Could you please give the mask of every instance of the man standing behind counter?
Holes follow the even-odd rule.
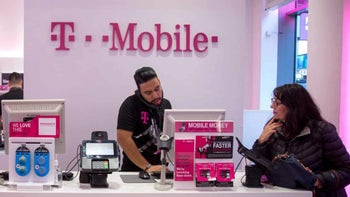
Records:
[[[9,75],[8,85],[9,87],[9,91],[6,93],[0,96],[0,104],[2,100],[19,99],[23,99],[23,88],[22,90],[23,80],[21,74],[17,73],[18,72],[14,72]],[[0,125],[0,129],[3,129],[2,118],[2,105],[0,105],[0,118],[1,118]]]
[[[119,110],[117,130],[117,140],[123,151],[123,160],[121,170],[124,171],[141,171],[143,170],[149,172],[162,170],[161,169],[160,153],[157,146],[163,127],[164,109],[171,109],[171,105],[169,101],[163,97],[163,90],[159,79],[155,71],[150,67],[143,67],[135,71],[134,79],[138,88],[133,95],[129,96],[122,104]]]

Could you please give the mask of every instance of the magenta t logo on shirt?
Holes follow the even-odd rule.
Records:
[[[148,112],[142,111],[141,114],[141,119],[143,123],[143,124],[147,124],[147,122],[149,119]]]

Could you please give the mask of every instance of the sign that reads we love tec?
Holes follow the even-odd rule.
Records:
[[[161,24],[154,24],[155,30],[154,32],[146,31],[137,31],[137,23],[128,23],[126,27],[121,28],[119,23],[110,22],[109,24],[111,28],[111,33],[97,36],[97,41],[111,44],[109,50],[112,51],[122,50],[148,52],[153,50],[165,52],[171,51],[176,52],[190,52],[194,51],[200,53],[207,52],[209,43],[218,43],[218,36],[209,36],[205,33],[201,32],[191,33],[191,24],[186,24],[182,25],[176,24],[173,32],[163,30]],[[75,42],[77,36],[76,33],[80,30],[76,30],[74,22],[51,22],[51,41],[59,43],[55,50],[61,50],[66,51],[71,49],[67,45],[68,42]],[[84,40],[84,42],[92,42],[96,40],[90,33],[82,34],[78,33],[84,37],[83,39],[80,38],[76,40]],[[120,30],[125,28],[125,31]]]

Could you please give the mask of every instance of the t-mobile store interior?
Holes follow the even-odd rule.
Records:
[[[317,106],[323,119],[333,128],[346,150],[350,150],[350,79],[350,0],[188,0],[184,1],[162,0],[73,0],[0,0],[0,99],[1,103],[0,168],[0,196],[57,196],[66,194],[70,196],[121,195],[131,197],[169,195],[210,196],[214,195],[227,196],[271,197],[340,195],[350,194],[350,172],[345,169],[329,169],[337,179],[337,188],[327,188],[325,173],[312,171],[313,166],[304,165],[295,153],[274,160],[256,150],[266,129],[269,125],[288,126],[286,120],[278,118],[277,106],[291,110],[276,89],[287,84],[298,84],[309,93]],[[140,167],[127,150],[125,144],[117,139],[120,135],[120,114],[126,99],[132,96],[139,98],[142,104],[158,111],[159,122],[155,122],[145,115],[138,119],[152,122],[149,132],[159,158],[159,163]],[[152,67],[160,83],[153,92],[162,91],[161,99],[171,101],[171,109],[156,107],[146,99],[147,92],[142,91],[148,81],[137,82],[136,71],[142,67]],[[13,89],[9,75],[14,72],[19,73],[22,79],[23,99],[1,99]],[[130,172],[121,170],[126,156],[143,170]],[[146,145],[135,147],[138,155],[143,155],[150,145]],[[276,127],[267,141],[278,137],[280,130]],[[150,171],[153,165],[158,165],[160,170]],[[284,168],[287,162],[293,162],[293,167]],[[145,134],[129,138],[135,140]],[[300,133],[297,137],[304,135],[304,129]]]

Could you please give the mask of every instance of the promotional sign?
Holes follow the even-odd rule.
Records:
[[[233,149],[233,136],[196,136],[196,152],[195,157],[198,158],[205,158],[209,159],[220,158],[232,158],[233,154],[232,147]]]
[[[229,121],[179,121],[175,123],[175,131],[178,132],[219,132],[228,133],[233,132],[233,129],[234,125],[232,121],[231,122]]]
[[[9,136],[12,137],[46,137],[59,138],[60,136],[60,117],[58,116],[37,116],[32,119],[32,120],[25,122],[10,122],[9,129]]]
[[[175,164],[175,175],[174,180],[177,181],[193,181],[194,177],[194,151],[193,153],[194,145],[194,140],[188,139],[190,140],[175,140],[175,159],[176,157]]]

